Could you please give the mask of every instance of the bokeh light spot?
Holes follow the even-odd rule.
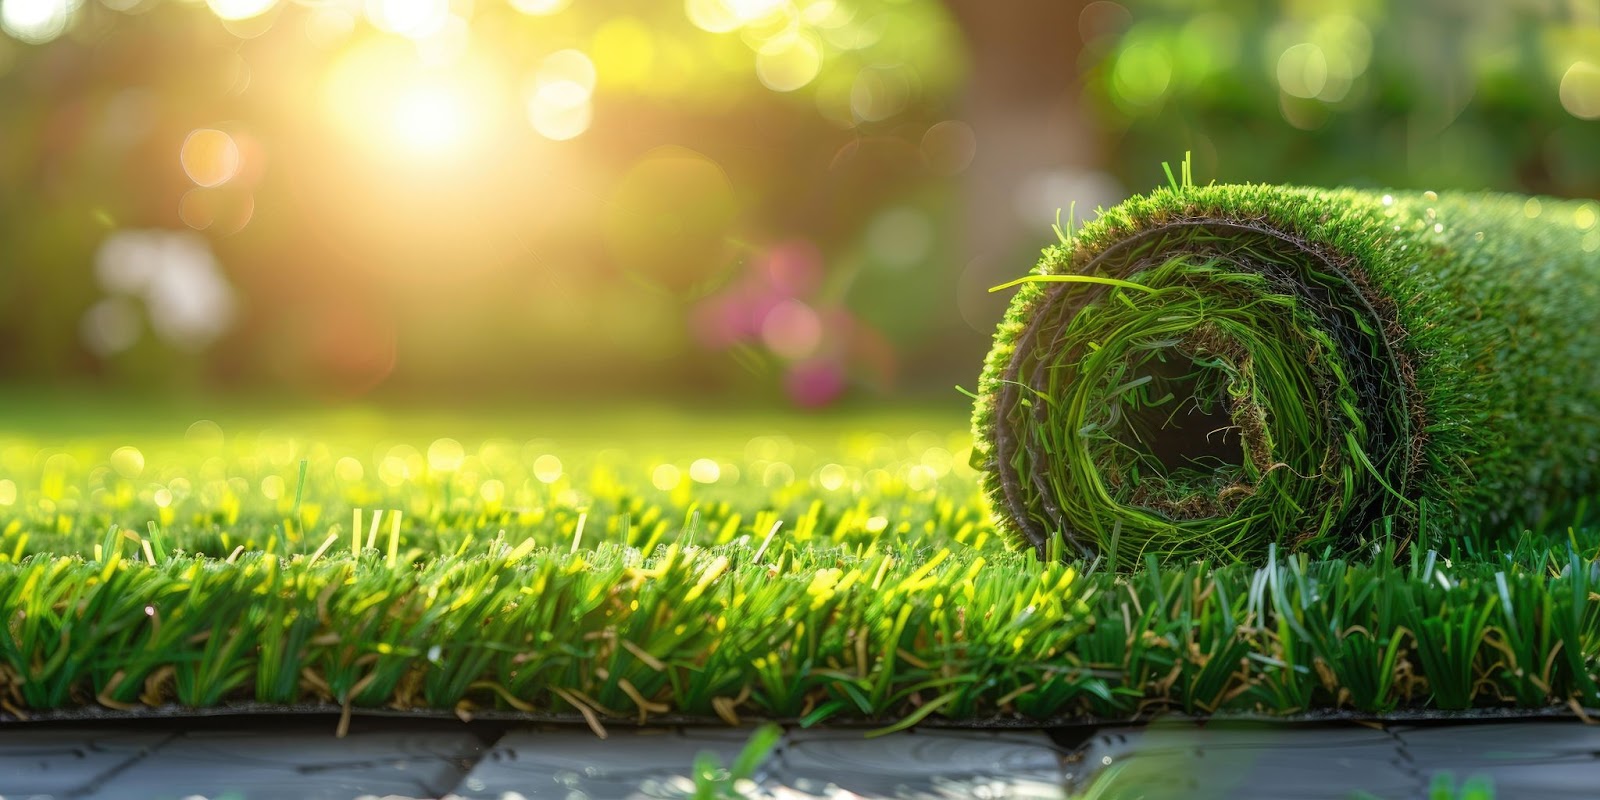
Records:
[[[701,458],[692,462],[689,471],[690,479],[697,483],[706,484],[716,483],[721,478],[721,469],[717,462],[711,459]]]
[[[122,446],[113,451],[109,460],[110,465],[120,475],[125,478],[131,479],[139,477],[145,469],[145,459],[143,454],[138,448],[131,446]]]
[[[853,116],[860,121],[872,122],[885,120],[902,111],[910,100],[911,88],[909,81],[900,70],[887,68],[871,68],[860,71],[850,89],[850,106]]]
[[[576,50],[565,50],[552,54],[544,60],[535,76],[527,104],[528,119],[535,131],[547,138],[558,141],[568,140],[577,137],[587,130],[592,120],[591,98],[597,77],[596,65],[583,53]]]
[[[681,472],[676,466],[669,464],[661,464],[652,469],[651,480],[653,486],[662,491],[669,491],[677,487],[681,481]]]
[[[534,462],[533,470],[535,478],[541,482],[547,484],[553,483],[563,475],[563,466],[561,461],[557,456],[549,454],[540,455]]]
[[[529,102],[528,113],[529,121],[535,131],[546,138],[557,141],[563,141],[575,138],[585,132],[592,122],[592,108],[586,99],[574,102],[572,98],[576,96],[564,87],[547,87],[538,91]]]
[[[217,422],[207,419],[202,419],[194,422],[185,430],[184,439],[186,445],[202,450],[215,450],[221,447],[225,439],[224,431]]]
[[[817,477],[819,486],[828,491],[837,491],[844,486],[848,478],[848,474],[844,467],[838,464],[829,463],[820,469]]]
[[[304,30],[308,39],[316,46],[330,49],[343,43],[354,31],[356,23],[356,16],[348,10],[339,6],[324,4],[316,7],[307,14],[304,21]]]
[[[576,86],[586,94],[592,92],[596,84],[597,70],[592,60],[583,51],[568,49],[549,54],[542,62],[538,74],[538,80],[549,83],[560,82],[569,83]]]
[[[140,315],[133,303],[126,298],[114,297],[100,301],[85,312],[80,324],[80,338],[86,348],[94,354],[103,358],[125,351],[137,343],[142,331]]]
[[[262,479],[260,486],[261,495],[270,500],[277,500],[283,497],[286,490],[286,483],[282,477],[278,475],[268,475]]]
[[[415,39],[425,38],[443,29],[449,17],[449,0],[367,0],[366,15],[373,25],[383,31]]]
[[[769,488],[781,488],[792,484],[795,479],[795,474],[792,466],[784,462],[775,462],[767,465],[762,474],[762,486]]]
[[[1276,71],[1278,82],[1283,91],[1295,97],[1308,99],[1317,97],[1327,84],[1329,73],[1328,61],[1322,49],[1313,43],[1300,43],[1287,48],[1279,58]]]
[[[1564,74],[1559,84],[1559,95],[1562,106],[1572,115],[1581,119],[1589,120],[1600,119],[1600,66],[1586,61],[1577,61],[1570,66]]]
[[[340,482],[352,483],[361,481],[364,476],[364,468],[361,462],[354,458],[346,456],[339,459],[335,466],[335,476]]]
[[[821,47],[810,37],[799,34],[790,34],[769,39],[758,50],[756,60],[756,72],[761,83],[768,88],[780,92],[794,91],[810,83],[820,72],[823,58]]]
[[[1574,212],[1574,222],[1579,230],[1587,230],[1594,227],[1600,219],[1600,214],[1597,214],[1595,205],[1591,203],[1585,203],[1577,208]]]
[[[451,438],[441,438],[434,441],[427,450],[427,459],[430,469],[437,472],[452,472],[460,468],[465,456],[464,448],[459,441]]]
[[[783,11],[789,4],[788,0],[719,0],[738,20],[747,23],[763,20]]]
[[[781,357],[791,360],[800,360],[815,353],[822,340],[822,322],[817,312],[804,302],[794,299],[788,299],[775,305],[764,317],[761,329],[762,340],[770,350]]]
[[[1172,76],[1172,61],[1164,47],[1149,43],[1140,42],[1130,45],[1119,53],[1112,73],[1112,84],[1116,98],[1129,106],[1140,107],[1151,105],[1160,100],[1168,89]]]
[[[743,21],[721,0],[685,0],[685,11],[690,23],[704,31],[714,33],[726,33],[738,29]]]
[[[206,0],[208,6],[218,17],[224,20],[243,20],[256,17],[268,11],[276,4],[277,0]]]
[[[925,163],[931,171],[941,175],[953,175],[964,171],[975,158],[977,146],[976,135],[971,126],[961,120],[947,120],[935,124],[926,131],[921,141],[921,152]]]
[[[212,187],[221,185],[237,175],[241,164],[241,156],[237,143],[225,132],[213,129],[196,129],[187,136],[180,151],[180,161],[185,172],[192,181],[201,187]]]
[[[77,3],[72,0],[4,0],[0,5],[0,28],[17,39],[32,44],[43,44],[55,39],[65,31],[78,7]]]
[[[501,481],[491,479],[483,483],[479,488],[479,494],[485,503],[492,505],[502,503],[504,499],[506,492],[505,484]]]
[[[17,497],[17,488],[14,482],[8,479],[0,479],[0,505],[9,506],[13,505],[16,501]]]
[[[571,5],[572,0],[511,0],[511,4],[514,9],[522,13],[535,16],[543,16],[552,15],[564,10]]]

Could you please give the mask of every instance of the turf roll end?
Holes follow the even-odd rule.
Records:
[[[1600,259],[1585,239],[1583,203],[1546,203],[1556,221],[1529,220],[1523,197],[1388,194],[1259,186],[1180,187],[1129,200],[1047,250],[1033,274],[1022,280],[982,375],[974,423],[987,489],[1001,527],[1042,554],[1058,534],[1084,556],[1106,555],[1124,567],[1153,554],[1160,560],[1253,558],[1274,545],[1287,548],[1355,542],[1376,527],[1405,536],[1440,536],[1462,522],[1529,521],[1594,488],[1600,347],[1581,331],[1600,330],[1600,311],[1573,296],[1594,294]]]

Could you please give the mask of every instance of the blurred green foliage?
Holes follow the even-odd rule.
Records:
[[[0,0],[0,342],[0,383],[178,391],[207,387],[327,398],[611,393],[726,395],[818,405],[845,397],[970,382],[999,305],[982,306],[991,275],[972,264],[1020,275],[1044,241],[1052,206],[1085,210],[1159,182],[1158,163],[1194,150],[1197,179],[1426,188],[1493,188],[1586,197],[1600,192],[1600,11],[1583,2],[1109,2],[937,0],[704,0],[643,4],[612,0],[330,0],[311,5],[278,0]],[[96,263],[117,234],[153,231],[139,247],[189,252],[188,265],[155,281],[108,280]],[[194,134],[210,131],[209,147],[183,150]]]
[[[1336,0],[1332,2],[1148,2],[1121,4],[1094,2],[1085,9],[1086,79],[1118,172],[1136,186],[1148,183],[1155,163],[1193,149],[1198,175],[1222,180],[1429,189],[1493,189],[1579,197],[1600,194],[1600,8],[1579,2],[1455,2],[1451,0]]]

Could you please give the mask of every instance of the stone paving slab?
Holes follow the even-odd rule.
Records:
[[[1417,798],[1420,779],[1389,732],[1360,726],[1307,727],[1213,724],[1203,726],[1186,723],[1103,730],[1089,740],[1078,754],[1070,788],[1106,800],[1142,798],[1146,800],[1249,800],[1343,800],[1362,790],[1386,798]]]
[[[792,800],[819,798],[1015,798],[1033,800],[1065,798],[1060,754],[1049,737],[1039,732],[914,731],[869,740],[860,730],[788,731],[743,791],[747,797]],[[508,732],[461,782],[449,800],[535,800],[539,798],[613,798],[632,800],[688,797],[692,792],[691,766],[700,752],[711,752],[723,766],[733,763],[749,739],[750,730],[685,728],[661,731],[614,731],[602,744],[584,730],[529,730]]]
[[[1011,798],[1065,800],[1177,799],[1348,800],[1358,791],[1389,800],[1426,800],[1430,778],[1446,769],[1459,778],[1482,774],[1494,781],[1497,800],[1534,800],[1600,797],[1600,726],[1549,721],[1371,726],[1169,722],[1077,732],[1082,743],[1065,747],[1045,732],[917,729],[870,740],[859,729],[788,730],[742,794],[755,800]],[[0,798],[42,800],[477,800],[662,800],[690,796],[692,764],[702,751],[729,765],[747,743],[751,729],[703,728],[614,729],[604,742],[583,727],[489,726],[440,721],[358,720],[348,738],[334,737],[335,720],[249,718],[106,724],[0,726]]]
[[[437,797],[452,788],[484,749],[478,738],[464,731],[362,731],[339,738],[325,725],[288,734],[240,730],[194,732],[176,735],[85,797],[103,800],[118,798],[150,798],[154,800],[179,800],[197,795],[209,798],[231,796],[251,800],[345,800],[361,795]]]
[[[0,797],[72,797],[85,796],[118,773],[155,751],[175,735],[167,732],[147,731],[124,726],[102,728],[40,729],[26,728],[0,729]]]
[[[611,798],[682,798],[692,794],[691,768],[698,754],[709,750],[725,765],[734,761],[751,733],[747,730],[703,728],[614,730],[604,742],[586,729],[514,730],[505,734],[457,785],[448,800],[538,800],[544,798],[575,800]]]
[[[1519,800],[1523,798],[1571,798],[1600,796],[1600,726],[1571,723],[1500,723],[1483,725],[1421,726],[1396,727],[1393,732],[1420,770],[1428,773],[1447,769],[1459,777],[1481,774],[1494,780],[1497,800]]]
[[[1388,800],[1425,800],[1433,776],[1448,771],[1458,780],[1481,775],[1493,781],[1497,800],[1568,800],[1581,797],[1600,797],[1600,728],[1573,720],[1384,726],[1246,726],[1215,722],[1203,725],[1190,722],[1102,730],[1086,742],[1069,768],[1069,789],[1096,800],[1206,798],[1314,799],[1347,800],[1361,791]]]
[[[1020,731],[1001,733],[952,730],[915,730],[868,740],[860,730],[807,730],[790,732],[783,738],[769,763],[773,770],[762,785],[776,798],[893,798],[900,800],[975,798],[1050,800],[1066,797],[1061,749],[1042,731]]]
[[[453,787],[484,751],[481,738],[463,729],[404,727],[408,730],[361,730],[339,739],[331,722],[272,725],[250,720],[234,728],[196,721],[192,729],[166,724],[49,727],[33,725],[0,728],[0,798],[39,800],[310,800],[349,800],[362,796],[437,798]]]

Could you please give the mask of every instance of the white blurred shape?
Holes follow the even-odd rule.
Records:
[[[443,29],[449,17],[449,0],[367,0],[365,13],[373,25],[381,30],[414,39],[427,37]]]
[[[396,101],[393,122],[395,129],[402,140],[413,149],[424,151],[434,151],[447,149],[461,141],[466,133],[466,100],[450,87],[442,84],[421,84],[405,90]]]
[[[1559,85],[1559,97],[1564,109],[1574,116],[1586,120],[1600,119],[1600,66],[1586,61],[1578,61],[1573,63],[1563,75]]]
[[[551,15],[559,12],[571,5],[572,0],[511,0],[511,4],[514,9],[522,13],[537,16]]]
[[[180,150],[180,163],[186,174],[200,187],[213,187],[225,183],[237,174],[241,165],[241,154],[237,144],[228,133],[214,129],[195,129],[185,139]]]
[[[115,232],[102,243],[96,259],[96,276],[107,291],[143,297],[152,330],[167,344],[188,351],[199,350],[219,337],[233,320],[235,302],[232,290],[205,240],[191,233],[154,230],[128,230]]]
[[[0,28],[17,39],[32,44],[43,44],[55,39],[65,31],[79,5],[76,0],[4,0],[0,5]]]
[[[120,297],[113,297],[102,300],[86,311],[80,323],[80,336],[85,346],[96,355],[104,358],[127,350],[139,340],[141,330],[138,310],[130,300]]]
[[[592,120],[592,94],[597,76],[593,61],[579,50],[563,50],[552,54],[544,60],[534,77],[527,105],[527,111],[530,124],[540,135],[553,140],[565,140],[574,138],[587,130]]]
[[[1115,178],[1105,172],[1056,169],[1037,172],[1027,177],[1016,189],[1013,199],[1013,208],[1018,218],[1031,226],[1047,227],[1055,222],[1058,213],[1064,229],[1068,225],[1070,216],[1074,214],[1079,222],[1094,219],[1094,209],[1098,206],[1109,207],[1125,198],[1125,190]]]
[[[277,0],[206,0],[207,5],[220,18],[224,20],[244,20],[258,16],[269,10],[276,4]]]
[[[765,42],[757,52],[756,69],[759,80],[769,89],[781,92],[793,91],[810,83],[820,72],[823,57],[820,45],[811,37],[799,34],[789,34],[776,37]]]

